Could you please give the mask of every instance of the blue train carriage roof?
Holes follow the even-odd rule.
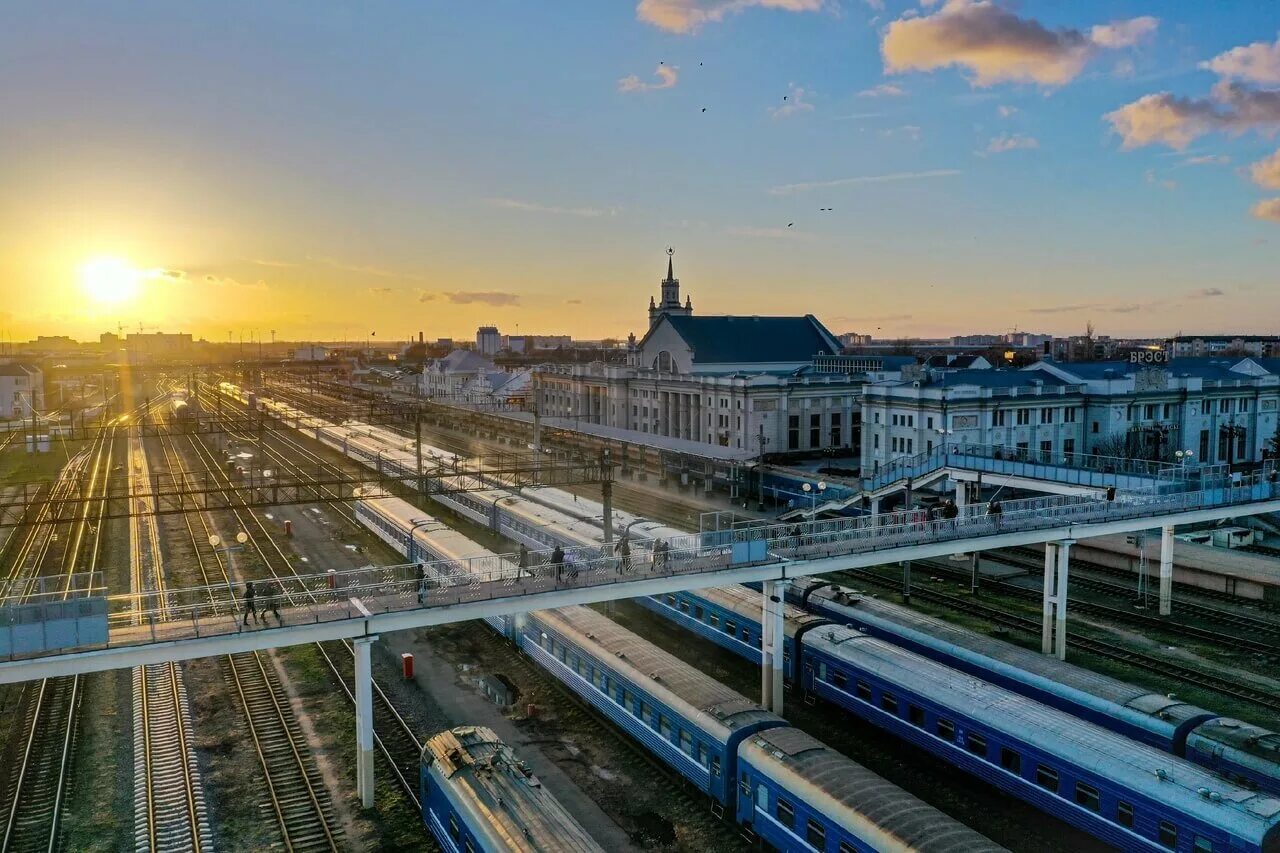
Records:
[[[506,744],[489,728],[477,726],[466,726],[444,731],[429,739],[423,747],[422,763],[433,766],[452,784],[456,795],[474,804],[473,818],[487,818],[486,826],[472,828],[503,849],[533,853],[547,851],[571,851],[575,853],[604,853],[601,848]]]
[[[1233,761],[1248,766],[1256,772],[1275,778],[1280,770],[1280,734],[1243,721],[1231,718],[1218,718],[1207,722],[1195,729],[1188,740],[1188,747],[1203,750],[1213,750],[1216,744],[1236,753],[1230,756]]]
[[[1061,687],[1073,689],[1128,708],[1167,723],[1175,729],[1194,724],[1214,716],[1212,712],[1171,697],[1023,648],[1012,643],[978,633],[849,588],[810,578],[796,587],[802,591],[814,586],[808,600],[824,600],[835,606],[852,610],[870,621],[879,618],[925,634],[950,647],[949,653],[959,658],[966,658],[981,666],[985,657],[1041,678],[1040,687],[1051,692],[1062,693]]]
[[[1193,763],[1115,733],[854,630],[835,626],[820,628],[806,635],[805,645],[873,673],[885,681],[1008,735],[1012,739],[1052,754],[1119,787],[1166,804],[1172,812],[1186,814],[1209,825],[1227,828],[1239,837],[1260,843],[1269,830],[1280,828],[1280,799],[1236,785]]]
[[[762,617],[762,593],[740,585],[725,587],[707,588],[689,593],[751,621],[758,625]],[[787,637],[794,637],[796,631],[805,626],[825,624],[830,620],[812,614],[793,604],[784,604],[784,629]]]
[[[740,755],[780,785],[802,797],[806,803],[876,850],[908,850],[923,853],[989,853],[1006,849],[884,779],[798,729],[788,727],[763,730],[746,739],[740,749]]]
[[[764,725],[786,725],[785,721],[693,667],[665,652],[604,616],[584,606],[574,606],[551,611],[537,611],[535,618],[546,622],[568,639],[596,653],[601,662],[617,670],[631,681],[723,743],[728,743],[734,733],[748,727]]]

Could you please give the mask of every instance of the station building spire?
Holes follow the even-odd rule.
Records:
[[[674,275],[673,262],[674,248],[667,248],[668,268],[666,278],[660,283],[661,293],[661,299],[656,304],[652,298],[649,307],[650,329],[654,326],[659,318],[664,314],[676,316],[687,316],[693,313],[691,299],[686,298],[685,305],[681,304],[679,291],[680,287],[679,281]]]

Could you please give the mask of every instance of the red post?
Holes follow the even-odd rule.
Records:
[[[327,572],[327,585],[329,589],[336,589],[336,569],[329,569]]]
[[[401,657],[402,665],[402,675],[405,680],[413,680],[414,674],[414,657],[412,653],[402,653]]]

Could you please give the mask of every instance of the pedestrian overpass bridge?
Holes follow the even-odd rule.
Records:
[[[371,567],[279,578],[281,624],[266,627],[242,626],[240,590],[227,585],[168,589],[163,592],[113,594],[99,587],[75,593],[27,591],[0,601],[0,684],[342,638],[352,639],[396,631],[536,610],[738,583],[766,582],[976,551],[1047,543],[1060,545],[1056,570],[1046,571],[1046,598],[1055,605],[1056,623],[1065,629],[1066,549],[1080,539],[1280,511],[1280,486],[1270,473],[1239,482],[1201,482],[1198,488],[1117,495],[1113,502],[1094,495],[1053,496],[1005,502],[1003,512],[992,516],[982,504],[962,506],[956,519],[934,519],[919,510],[799,524],[749,523],[672,540],[668,553],[655,555],[638,542],[625,561],[602,547],[570,548],[559,571],[545,551],[534,557],[538,566],[521,572],[513,555],[489,555],[468,560],[424,563],[425,597],[420,604],[415,564]],[[1162,587],[1166,566],[1171,576],[1171,552],[1162,554]],[[63,590],[69,585],[55,579],[47,588]]]
[[[1190,471],[1180,464],[1080,454],[1061,455],[958,442],[945,442],[925,452],[897,459],[863,479],[864,495],[872,503],[904,489],[921,487],[946,477],[959,481],[973,481],[981,477],[985,483],[1048,493],[1079,494],[1102,491],[1112,486],[1120,491],[1148,490],[1185,479]]]

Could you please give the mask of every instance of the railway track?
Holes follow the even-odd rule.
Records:
[[[1272,652],[1280,652],[1280,621],[1257,617],[1184,599],[1172,601],[1172,611],[1183,616],[1207,620],[1241,629],[1247,633],[1246,637],[1269,637]],[[1069,582],[1078,588],[1088,589],[1117,597],[1134,597],[1136,593],[1134,586],[1073,573]],[[983,552],[985,558],[1017,567],[1043,571],[1043,558],[1037,560],[1019,555],[1008,555],[1002,552]],[[1073,559],[1072,569],[1092,570],[1092,564],[1078,565]],[[1157,619],[1158,623],[1167,624],[1167,620]],[[1071,599],[1070,603],[1075,605],[1076,599]]]
[[[1248,702],[1275,712],[1280,712],[1280,694],[1255,688],[1240,682],[1080,634],[1069,629],[1067,639],[1068,646],[1112,660],[1132,665],[1151,672]],[[912,589],[913,597],[970,615],[979,617],[989,623],[1037,636],[1041,633],[1041,623],[1037,620],[1017,615],[963,596],[946,593],[917,586]],[[854,569],[832,574],[880,588],[898,591],[900,583],[879,575],[869,569]]]
[[[213,844],[204,792],[194,749],[194,728],[182,669],[174,662],[136,667],[132,673],[134,738],[135,847],[138,851],[183,853],[212,850]],[[131,556],[131,586],[133,593],[164,592],[165,582],[156,515],[150,487],[150,467],[141,438],[131,437],[129,455],[129,472],[135,504],[130,520]],[[162,619],[168,612],[164,595],[157,596]]]
[[[76,745],[78,713],[83,694],[83,683],[80,676],[41,679],[26,686],[22,726],[12,731],[17,740],[8,746],[12,760],[5,789],[4,826],[0,852],[56,850],[60,842],[62,812],[65,805]],[[38,589],[37,580],[42,574],[66,574],[76,569],[88,539],[88,570],[97,569],[105,502],[100,502],[96,527],[84,519],[76,522],[66,539],[57,533],[58,521],[45,506],[37,516],[37,526],[22,545],[5,583],[4,594],[22,599]],[[114,443],[113,431],[100,437],[66,466],[54,487],[63,490],[78,488],[86,465],[90,465],[87,494],[91,497],[105,492]],[[60,591],[65,597],[70,591],[66,585]]]
[[[1176,608],[1180,596],[1184,601],[1186,597],[1228,602],[1239,606],[1253,608],[1267,612],[1280,613],[1280,602],[1244,598],[1225,591],[1209,589],[1174,581],[1173,588],[1175,596],[1174,603]],[[1072,556],[1072,568],[1079,567],[1096,574],[1119,578],[1130,583],[1135,583],[1135,572],[1078,559]],[[1002,553],[1014,554],[1031,559],[1043,560],[1043,553],[1028,547],[1002,549]],[[1158,582],[1158,578],[1149,575],[1147,579]],[[1273,556],[1280,556],[1279,548]]]
[[[283,849],[290,851],[339,851],[342,834],[335,817],[332,799],[301,729],[288,696],[266,653],[255,652],[225,657],[220,661],[225,679],[243,712],[248,736],[262,776],[265,810],[276,823]],[[217,529],[206,513],[193,514],[199,523],[193,524],[190,515],[182,515],[184,530],[198,571],[206,586],[236,583],[222,553],[214,551],[208,560],[201,546]],[[162,444],[165,462],[171,472],[186,471],[174,442],[166,438]],[[237,530],[244,529],[238,511],[228,512]],[[192,437],[193,449],[198,440]]]
[[[1214,630],[1132,611],[1122,608],[1082,599],[1077,596],[1068,596],[1068,609],[1076,612],[1104,618],[1118,623],[1136,626],[1210,643],[1226,649],[1266,655],[1280,654],[1280,647],[1275,639],[1255,639],[1251,636]],[[1043,592],[1008,581],[986,578],[982,580],[982,588],[1027,601],[1040,601]],[[941,561],[927,560],[919,563],[937,573],[969,579],[970,571],[961,571]],[[1280,638],[1280,634],[1274,625],[1267,625],[1265,630],[1255,629],[1255,636],[1271,636]]]

